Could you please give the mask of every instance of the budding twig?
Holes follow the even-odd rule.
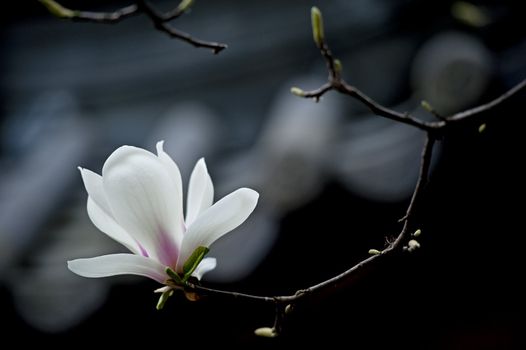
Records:
[[[151,20],[157,30],[163,32],[172,37],[188,43],[198,48],[206,48],[211,49],[215,55],[228,47],[226,44],[216,42],[206,41],[195,38],[189,34],[173,27],[168,22],[178,18],[188,10],[192,4],[194,0],[182,0],[177,7],[163,13],[159,11],[151,4],[144,0],[137,0],[135,4],[129,5],[112,12],[97,12],[73,10],[65,7],[54,0],[39,0],[48,10],[48,11],[57,17],[74,21],[91,22],[95,23],[114,24],[133,16],[144,14]]]

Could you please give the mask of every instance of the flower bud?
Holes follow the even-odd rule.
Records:
[[[408,251],[411,252],[415,251],[416,249],[420,248],[420,243],[418,241],[414,240],[410,240],[408,243]]]
[[[421,106],[428,112],[430,113],[434,113],[434,109],[431,105],[430,103],[425,100],[423,100],[421,102]]]
[[[275,330],[274,328],[266,327],[262,327],[260,328],[259,328],[254,331],[255,335],[262,337],[273,338],[277,336],[278,334]]]
[[[305,91],[297,87],[292,87],[290,90],[291,93],[299,97],[305,97]]]
[[[47,8],[50,13],[57,17],[62,18],[72,18],[76,16],[76,11],[63,7],[62,5],[53,0],[37,0],[41,3]]]
[[[381,254],[381,251],[380,251],[376,249],[369,249],[368,253],[371,255],[377,255]]]
[[[178,5],[177,9],[180,11],[185,11],[193,4],[193,0],[182,0],[180,4]]]
[[[323,20],[321,12],[317,7],[312,7],[311,10],[311,17],[313,36],[314,42],[316,43],[317,47],[321,48],[323,46],[324,40],[324,35]]]
[[[201,298],[197,293],[190,291],[185,291],[184,293],[187,300],[194,302],[200,300]]]
[[[338,59],[334,59],[333,62],[334,69],[336,73],[341,73],[342,69],[343,69],[341,61]]]

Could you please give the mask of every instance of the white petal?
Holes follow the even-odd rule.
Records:
[[[80,172],[87,192],[89,196],[97,205],[109,215],[111,216],[111,210],[106,198],[103,187],[102,177],[91,170],[78,167]]]
[[[179,194],[177,200],[177,212],[182,214],[183,202],[183,196],[182,181],[180,171],[177,165],[169,155],[163,150],[164,141],[159,141],[156,145],[157,155],[163,165],[171,178],[173,182],[175,188]],[[182,240],[182,236],[178,238]]]
[[[150,278],[164,284],[167,277],[164,271],[165,267],[158,262],[152,259],[132,254],[112,254],[91,258],[83,259],[79,259],[68,261],[68,268],[73,272],[83,277],[96,278],[119,275],[125,275],[127,274],[138,275]]]
[[[246,188],[241,188],[226,196],[209,208],[203,212],[187,230],[184,236],[181,248],[181,251],[177,265],[179,270],[197,247],[201,246],[208,247],[215,241],[244,222],[253,211],[257,203],[259,195],[256,191]]]
[[[128,248],[132,253],[143,255],[138,245],[133,239],[120,225],[116,223],[113,217],[109,215],[90,197],[88,197],[87,206],[88,216],[96,227],[101,231],[107,234],[111,238]]]
[[[153,154],[145,150],[129,146],[122,146],[112,153],[105,163],[102,172],[104,191],[116,222],[138,242],[144,248],[150,257],[154,257],[167,266],[174,266],[179,252],[179,246],[183,231],[183,223],[182,211],[180,207],[181,195],[162,162]]]
[[[185,220],[187,227],[191,225],[202,211],[209,208],[212,205],[213,201],[214,190],[212,181],[208,173],[204,158],[201,158],[196,164],[190,177],[188,190],[187,201],[186,219]]]
[[[208,272],[209,272],[216,268],[217,264],[216,258],[208,257],[210,258],[204,258],[191,275],[199,280],[201,280],[202,276]]]

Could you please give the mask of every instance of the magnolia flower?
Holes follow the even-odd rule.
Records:
[[[183,217],[183,197],[181,176],[177,165],[163,149],[163,141],[157,144],[157,155],[143,149],[129,146],[123,146],[114,151],[105,162],[101,176],[87,169],[79,168],[88,194],[87,209],[89,217],[97,228],[130,250],[131,254],[113,254],[84,259],[68,261],[69,270],[79,275],[93,278],[127,274],[145,276],[168,286],[160,289],[161,293],[169,291],[175,281],[186,280],[191,276],[200,279],[203,274],[215,268],[217,261],[213,258],[203,258],[212,243],[244,222],[254,209],[258,200],[258,193],[252,189],[240,188],[213,204],[213,185],[203,158],[196,163],[189,181],[185,217]]]

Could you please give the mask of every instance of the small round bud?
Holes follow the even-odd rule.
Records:
[[[481,133],[485,131],[486,129],[486,124],[484,123],[480,125],[478,129],[478,132]]]
[[[427,112],[432,113],[434,112],[434,110],[430,103],[425,100],[422,100],[421,103],[421,105]]]
[[[200,300],[201,298],[197,293],[193,292],[185,291],[184,293],[187,300],[194,302]]]
[[[411,252],[415,251],[416,249],[420,248],[420,243],[418,241],[414,240],[410,240],[408,243],[408,251]]]
[[[419,237],[421,235],[422,231],[419,229],[415,231],[412,236],[415,237]]]
[[[341,61],[338,59],[334,59],[333,61],[334,69],[336,72],[337,73],[341,73],[341,72],[343,68]]]

